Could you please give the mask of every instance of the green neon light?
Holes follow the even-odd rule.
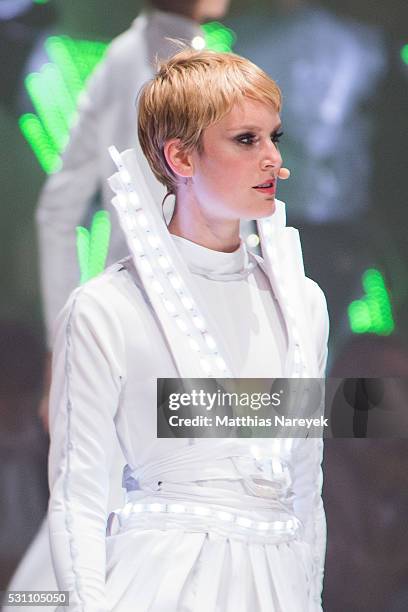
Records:
[[[111,224],[108,212],[103,210],[95,213],[92,220],[91,229],[89,230],[81,226],[76,227],[77,239],[77,255],[81,274],[80,279],[81,284],[99,274],[104,270],[109,247]]]
[[[408,44],[407,44],[403,46],[401,50],[401,57],[404,63],[408,65]]]
[[[70,127],[76,116],[76,109],[78,97],[85,85],[88,78],[102,58],[108,46],[106,43],[89,41],[75,40],[65,36],[52,36],[47,39],[45,47],[52,62],[44,65],[39,72],[29,74],[24,82],[36,114],[28,114],[20,118],[19,125],[25,137],[31,146],[42,168],[49,174],[58,171],[62,164],[60,155],[64,149],[68,141]]]
[[[236,34],[229,28],[218,22],[211,22],[201,26],[204,32],[204,36],[207,48],[219,52],[231,52],[232,48],[236,41]]]
[[[43,68],[41,73],[33,73],[28,76],[25,81],[26,88],[31,98],[38,117],[54,144],[55,148],[58,152],[62,151],[66,144],[67,128],[67,119],[64,115],[58,104],[58,97],[54,97],[54,91],[52,74],[55,70],[52,65],[47,64]]]
[[[37,116],[33,114],[25,114],[19,118],[19,125],[22,132],[26,139],[31,145],[34,151],[36,151],[37,157],[44,171],[49,174],[58,171],[61,167],[62,163],[57,150],[53,141]]]
[[[388,335],[392,333],[395,327],[392,313],[392,309],[387,289],[382,275],[377,269],[369,269],[363,275],[362,282],[366,295],[361,299],[352,302],[348,308],[348,313],[351,330],[355,333],[373,333],[379,335]]]

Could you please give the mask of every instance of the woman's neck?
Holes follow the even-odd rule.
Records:
[[[179,236],[197,244],[212,250],[224,252],[233,252],[237,250],[240,244],[239,229],[239,220],[223,220],[203,214],[202,211],[193,206],[189,207],[176,202],[175,211],[168,227],[169,232],[174,235]]]

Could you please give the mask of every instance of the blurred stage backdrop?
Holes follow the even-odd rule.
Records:
[[[221,51],[231,49],[255,61],[277,81],[283,92],[283,123],[282,156],[293,174],[288,182],[281,182],[278,197],[287,203],[288,224],[300,228],[306,272],[321,285],[327,297],[331,323],[329,374],[340,376],[408,376],[408,239],[408,213],[406,184],[408,119],[408,9],[404,0],[381,4],[370,0],[251,0],[233,0],[223,23],[206,24],[206,40]],[[79,94],[113,37],[128,28],[143,4],[137,0],[0,0],[0,51],[1,198],[0,407],[0,568],[0,591],[37,528],[47,502],[45,466],[47,442],[36,417],[40,393],[44,347],[34,214],[39,191],[47,175],[58,171]],[[325,493],[329,530],[325,609],[331,612],[346,610],[396,612],[408,609],[408,540],[403,519],[408,509],[407,476],[408,444],[404,441],[335,440],[325,443]]]

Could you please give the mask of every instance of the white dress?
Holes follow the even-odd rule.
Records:
[[[169,347],[130,257],[110,267],[105,273],[75,291],[60,315],[55,345],[51,397],[50,505],[49,514],[51,545],[59,588],[72,592],[70,610],[92,612],[306,612],[320,610],[325,546],[325,520],[321,497],[322,440],[318,439],[197,440],[156,438],[156,378],[179,376]],[[266,377],[287,376],[287,328],[281,308],[260,265],[255,265],[242,246],[234,253],[214,252],[179,238],[173,238],[192,274],[192,282],[205,294],[208,312],[215,317],[219,333],[231,348],[229,357],[239,377]],[[119,513],[119,527],[106,537],[108,474],[116,433],[127,461],[126,480],[129,503]],[[319,371],[311,374],[324,376],[328,327],[325,299],[317,284],[305,279],[302,308],[306,309]]]

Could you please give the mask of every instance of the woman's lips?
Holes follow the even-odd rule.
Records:
[[[269,195],[275,195],[275,183],[273,182],[271,186],[267,187],[258,186],[254,187],[253,188],[258,191]]]

